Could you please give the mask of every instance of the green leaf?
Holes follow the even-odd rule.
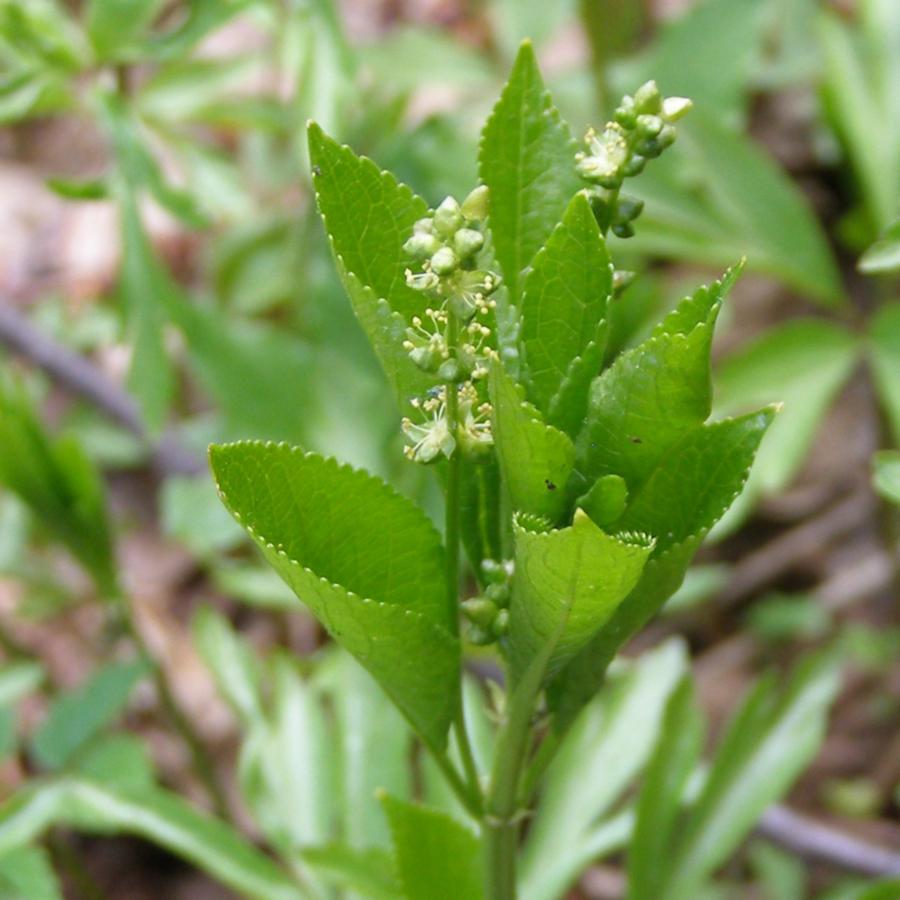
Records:
[[[858,270],[866,274],[878,274],[896,272],[900,267],[900,218],[885,229],[877,241],[868,248],[859,260]]]
[[[62,889],[56,877],[48,854],[43,848],[27,846],[10,849],[0,857],[0,895],[6,900],[64,900]]]
[[[442,812],[402,801],[389,795],[382,795],[382,804],[389,821],[394,847],[396,864],[403,890],[403,896],[409,900],[483,900],[482,888],[483,868],[481,843],[475,833]]]
[[[625,480],[619,475],[610,474],[598,478],[587,493],[578,498],[576,505],[584,510],[593,521],[601,527],[606,527],[619,520],[624,513],[627,505],[628,492]]]
[[[135,45],[163,6],[163,0],[89,0],[86,13],[86,25],[88,34],[98,59],[102,61],[119,61],[132,58],[135,52]]]
[[[870,321],[869,332],[869,360],[879,399],[884,410],[895,442],[900,442],[900,302],[883,305]]]
[[[628,855],[629,900],[655,900],[659,895],[663,870],[660,864],[666,857],[678,823],[678,818],[688,781],[702,749],[703,731],[702,717],[697,707],[692,681],[686,676],[668,700],[659,740],[649,763],[638,801],[636,825]]]
[[[373,477],[312,454],[305,455],[286,446],[248,442],[210,448],[211,463],[223,501],[258,544],[268,560],[343,646],[368,669],[419,732],[434,746],[442,746],[458,700],[459,643],[455,637],[455,611],[448,608],[443,582],[443,552],[438,535],[423,512]],[[392,523],[385,532],[383,522]]]
[[[598,336],[598,330],[606,315],[606,305],[612,293],[612,266],[603,239],[587,198],[579,192],[570,202],[562,219],[535,258],[524,279],[521,307],[521,341],[524,377],[529,390],[529,397],[545,416],[549,416],[551,403],[569,372],[573,360],[583,354],[592,341],[600,345],[599,354],[603,352],[605,332]],[[600,370],[588,374],[587,383]]]
[[[767,900],[802,900],[809,896],[808,874],[805,862],[789,852],[764,841],[754,841],[749,848],[748,854],[758,882],[763,889]]]
[[[629,492],[633,493],[684,435],[707,419],[711,408],[710,351],[714,326],[721,304],[735,277],[731,271],[722,279],[686,298],[659,324],[650,339],[623,354],[592,384],[587,419],[576,443],[576,465],[585,488],[600,476],[616,474],[625,479]]]
[[[19,497],[48,531],[67,548],[92,576],[99,590],[112,597],[117,593],[116,567],[105,505],[105,494],[100,476],[77,442],[70,438],[50,439],[22,387],[0,382],[0,482]]]
[[[427,213],[427,203],[387,173],[380,171],[372,161],[355,154],[326,135],[314,122],[308,128],[309,150],[317,199],[339,273],[357,316],[375,350],[399,400],[405,403],[409,396],[421,393],[434,382],[417,368],[402,348],[407,323],[414,315],[422,313],[425,305],[422,296],[407,286],[404,274],[409,263],[401,249],[416,221]]]
[[[48,769],[57,769],[63,766],[92,738],[121,714],[134,687],[148,673],[148,665],[142,661],[124,663],[112,663],[103,667],[75,690],[56,699],[51,705],[46,717],[34,734],[31,743],[31,752],[41,766]]]
[[[72,773],[116,788],[133,789],[152,788],[155,779],[153,764],[148,747],[140,738],[128,733],[114,733],[97,737],[89,743],[73,759],[70,768]]]
[[[772,275],[830,309],[845,303],[840,275],[822,228],[797,186],[746,136],[734,132],[712,117],[695,112],[679,126],[679,141],[676,151],[659,159],[635,183],[633,190],[646,204],[637,236],[628,243],[633,249],[682,261],[686,259],[713,265],[724,265],[744,254],[751,269]]]
[[[480,178],[490,189],[490,225],[496,254],[513,303],[517,303],[521,289],[522,272],[549,238],[574,193],[582,186],[575,172],[575,143],[544,85],[531,44],[526,40],[521,46],[508,81],[483,129],[479,157]]]
[[[163,484],[159,498],[161,529],[166,536],[179,541],[198,557],[202,558],[214,555],[216,551],[226,551],[241,543],[244,537],[243,533],[223,508],[217,497],[214,486],[206,475],[198,476],[175,476],[167,478]]]
[[[530,825],[522,860],[521,882],[523,895],[533,900],[557,900],[599,853],[593,839],[597,824],[615,821],[608,816],[651,756],[669,696],[687,670],[688,658],[683,642],[671,639],[614,672],[564,739],[545,776],[533,821]]]
[[[775,493],[789,484],[804,462],[826,411],[851,374],[858,359],[859,343],[846,328],[816,319],[796,319],[769,330],[760,338],[726,359],[718,371],[716,379],[716,410],[720,413],[742,412],[766,402],[781,401],[783,408],[771,428],[754,464],[746,489],[726,520],[731,527],[740,523],[739,513],[746,513],[760,495]]]
[[[16,794],[0,808],[0,856],[40,836],[52,827],[57,825],[100,834],[120,833],[134,835],[155,843],[196,866],[241,895],[256,900],[297,900],[309,896],[287,873],[229,826],[197,811],[176,795],[160,789],[129,790],[69,777],[33,784]]]
[[[688,566],[706,534],[741,491],[760,442],[775,412],[770,408],[746,416],[695,428],[670,452],[640,490],[633,495],[624,515],[615,523],[617,527],[655,535],[657,544],[634,591],[624,600],[602,630],[566,668],[547,691],[555,715],[554,726],[563,732],[599,687],[616,652],[657,613],[682,582]],[[663,507],[653,508],[658,501]]]
[[[404,797],[409,796],[412,789],[410,764],[411,732],[390,702],[378,688],[369,674],[349,655],[341,653],[334,661],[332,700],[339,733],[338,773],[337,778],[341,788],[339,817],[344,841],[352,847],[388,846],[390,838],[388,826],[377,800],[378,790]]]
[[[872,458],[873,468],[873,484],[878,494],[896,504],[900,505],[900,451],[889,451],[878,451]]]
[[[688,96],[700,111],[723,118],[734,126],[743,120],[745,102],[753,73],[753,64],[760,49],[765,6],[756,0],[706,0],[693,6],[684,14],[662,26],[652,44],[637,58],[615,68],[616,82],[623,90],[631,90],[649,79],[656,79],[664,96]]]
[[[490,361],[489,383],[492,408],[492,431],[505,486],[514,510],[546,517],[552,522],[559,521],[566,504],[566,487],[573,467],[575,451],[571,441],[566,434],[544,423],[538,411],[522,399],[519,388],[506,372],[497,356]]]
[[[839,687],[838,674],[834,659],[825,654],[805,660],[795,671],[785,689],[780,693],[776,679],[762,679],[735,716],[717,751],[716,757],[700,796],[692,808],[687,822],[676,834],[669,865],[664,875],[660,900],[689,900],[715,869],[729,857],[767,807],[780,798],[815,755],[824,736],[828,709]]]
[[[705,534],[728,508],[741,491],[762,438],[775,416],[775,407],[770,407],[742,417],[718,421],[693,430],[669,452],[669,458],[658,466],[631,500],[617,527],[658,536],[656,554],[660,554],[677,545]]]
[[[302,859],[319,874],[334,882],[337,886],[350,889],[371,900],[395,900],[402,895],[402,890],[394,871],[394,863],[390,853],[380,848],[357,849],[343,844],[334,843],[315,847],[305,847],[302,852]]]
[[[546,678],[550,678],[583,649],[634,587],[653,548],[652,540],[639,535],[620,537],[608,536],[578,509],[571,527],[538,534],[515,525],[515,572],[510,610],[510,653],[514,678],[519,678],[537,659],[542,661]]]

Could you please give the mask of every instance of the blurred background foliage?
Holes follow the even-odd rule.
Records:
[[[737,691],[762,664],[835,638],[855,668],[849,697],[866,705],[840,732],[857,750],[826,766],[801,796],[812,809],[867,821],[876,839],[898,839],[897,727],[896,514],[900,428],[900,6],[893,0],[656,0],[559,0],[555,3],[373,0],[0,0],[0,343],[6,346],[0,412],[0,569],[6,578],[0,611],[6,667],[0,674],[0,738],[10,791],[36,771],[102,771],[108,753],[138,782],[153,778],[144,745],[122,732],[99,748],[90,742],[120,717],[144,670],[112,671],[123,634],[156,659],[209,742],[238,754],[238,787],[260,833],[298,868],[354,884],[360,859],[337,849],[304,858],[299,848],[328,841],[337,829],[351,848],[384,847],[386,824],[370,795],[377,785],[407,796],[409,737],[366,678],[326,647],[276,577],[260,566],[215,496],[204,462],[206,443],[238,437],[286,440],[364,466],[439,512],[428,474],[403,462],[396,408],[335,275],[311,189],[303,130],[309,118],[412,185],[432,205],[475,184],[478,131],[525,36],[535,43],[555,99],[576,132],[603,122],[621,94],[654,77],[664,93],[695,100],[676,147],[635,183],[646,208],[636,238],[612,241],[617,264],[644,274],[612,307],[612,353],[630,345],[696,280],[747,256],[749,272],[730,307],[718,354],[717,411],[724,415],[776,400],[786,405],[764,446],[745,493],[717,533],[719,545],[693,570],[661,629],[684,628],[703,665],[725,652],[738,656],[725,682]],[[752,873],[772,898],[801,898],[824,878],[769,844],[757,844],[733,879]],[[143,734],[164,780],[190,794],[190,777],[139,697],[130,732]],[[22,896],[43,897],[44,853],[32,846],[11,862],[0,855],[0,881],[34,874]],[[616,798],[594,798],[580,863],[621,846],[599,820]],[[640,663],[642,673],[672,656],[661,682],[670,691],[685,661],[672,649]],[[231,711],[199,715],[214,695],[210,669]],[[77,683],[76,713],[45,714]],[[384,771],[368,769],[371,747],[385,743]],[[734,697],[707,697],[724,717]],[[318,653],[297,663],[284,648]],[[337,807],[324,786],[344,785]],[[345,755],[328,760],[329,741],[337,741]],[[635,770],[608,789],[626,789]],[[387,872],[383,851],[371,870]]]

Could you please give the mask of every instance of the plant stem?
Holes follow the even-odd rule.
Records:
[[[531,665],[521,680],[511,691],[504,723],[498,737],[484,823],[486,860],[485,883],[485,900],[516,900],[516,859],[519,824],[519,781],[531,743],[531,723],[547,659],[540,658]]]
[[[480,820],[484,813],[482,802],[480,794],[475,795],[445,754],[433,748],[429,747],[433,758],[441,770],[448,784],[458,799],[469,813],[476,819]]]
[[[561,740],[558,732],[550,731],[543,739],[523,775],[520,793],[520,805],[527,807],[532,802],[539,783],[560,746]]]

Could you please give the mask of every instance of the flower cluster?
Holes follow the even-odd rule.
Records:
[[[484,457],[492,445],[489,404],[482,401],[476,384],[488,374],[485,363],[495,303],[491,296],[501,284],[498,274],[475,267],[484,244],[483,222],[487,215],[488,189],[480,185],[461,204],[451,197],[446,198],[432,215],[415,222],[412,236],[404,243],[404,250],[417,265],[418,271],[406,270],[407,285],[432,299],[422,316],[412,317],[403,345],[415,365],[444,384],[432,389],[426,397],[410,401],[419,421],[407,416],[401,425],[410,443],[405,452],[414,461],[428,463],[442,455],[449,458],[457,446],[470,458]],[[448,399],[453,400],[454,422],[449,422]]]
[[[488,645],[507,635],[509,624],[509,615],[510,591],[513,572],[513,560],[498,561],[487,559],[482,561],[481,570],[487,583],[483,595],[462,601],[461,608],[468,623],[467,637],[470,642],[477,645]]]
[[[576,167],[579,175],[592,185],[589,195],[595,215],[604,233],[611,229],[618,237],[627,238],[634,234],[633,221],[642,213],[643,201],[621,192],[622,181],[640,173],[649,159],[656,158],[676,140],[674,123],[688,112],[692,105],[689,99],[678,97],[663,98],[655,82],[649,80],[632,95],[626,95],[615,111],[613,118],[599,133],[592,128],[588,130],[585,139],[587,151],[576,154]]]

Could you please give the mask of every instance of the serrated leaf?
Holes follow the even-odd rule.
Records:
[[[804,660],[795,670],[784,692],[779,692],[776,679],[762,679],[735,716],[717,751],[716,758],[703,789],[684,826],[676,835],[668,867],[661,885],[660,900],[690,900],[707,877],[730,856],[768,806],[779,799],[813,758],[824,736],[828,709],[838,690],[839,678],[835,660],[826,654]]]
[[[582,508],[595,523],[602,528],[612,524],[622,517],[627,505],[628,493],[626,483],[621,476],[610,474],[597,479],[587,493],[581,496],[576,502],[578,507]]]
[[[483,129],[479,157],[480,178],[490,189],[490,225],[496,253],[513,304],[520,298],[522,273],[549,237],[574,193],[582,186],[575,172],[576,144],[544,85],[531,44],[526,41],[521,46],[508,81]]]
[[[369,159],[357,156],[349,147],[340,145],[313,123],[308,128],[309,150],[318,205],[335,255],[344,269],[373,291],[377,298],[387,300],[391,309],[408,319],[425,308],[422,295],[407,286],[404,272],[409,264],[401,247],[412,232],[413,224],[428,213],[428,204],[390,174],[382,171]]]
[[[510,652],[514,678],[518,679],[537,660],[541,660],[545,679],[551,678],[590,641],[636,584],[653,547],[652,540],[624,539],[607,535],[579,510],[571,527],[535,534],[515,524],[515,571],[510,609]]]
[[[547,416],[548,422],[574,438],[578,435],[583,425],[588,407],[590,387],[594,379],[602,368],[607,349],[609,330],[609,323],[605,320],[600,323],[592,340],[585,346],[580,355],[572,359],[560,384],[558,389],[550,401]]]
[[[775,415],[775,409],[771,407],[742,417],[714,422],[692,431],[674,447],[630,500],[625,513],[617,523],[618,528],[640,531],[657,536],[657,555],[707,532],[729,507],[744,485],[759,444]]]
[[[692,429],[678,446],[672,449],[641,490],[633,494],[624,515],[616,523],[616,527],[645,532],[654,536],[658,542],[634,590],[620,605],[602,630],[551,684],[547,694],[555,714],[555,726],[564,731],[602,683],[605,672],[617,651],[660,610],[665,601],[680,587],[689,563],[708,531],[733,501],[745,482],[757,448],[775,412],[770,408],[740,418],[718,422]],[[664,509],[653,509],[653,504],[661,499]]]
[[[584,489],[599,477],[614,473],[624,478],[631,493],[640,486],[667,452],[688,432],[706,420],[711,408],[710,351],[714,324],[723,299],[733,280],[727,275],[722,280],[687,297],[657,328],[648,340],[619,356],[614,363],[595,380],[591,388],[587,418],[576,442],[576,466]]]
[[[211,447],[210,456],[222,500],[257,543],[268,560],[339,642],[366,667],[430,744],[442,747],[458,698],[459,645],[455,635],[455,610],[449,609],[443,583],[443,550],[438,535],[422,511],[374,477],[310,453],[305,455],[287,446],[251,442]]]
[[[440,811],[402,801],[389,795],[383,795],[382,804],[389,821],[393,840],[396,865],[406,900],[481,900],[484,896],[482,888],[483,867],[482,860],[482,845],[475,833]]]
[[[492,408],[492,431],[505,486],[513,509],[546,517],[553,523],[559,519],[566,505],[566,487],[573,467],[575,451],[571,441],[566,434],[544,423],[536,409],[523,400],[520,389],[506,372],[498,357],[490,361],[489,385]]]
[[[142,661],[124,663],[112,663],[103,667],[75,690],[59,697],[51,705],[46,717],[34,734],[31,743],[31,752],[40,765],[48,769],[57,769],[64,765],[95,735],[119,716],[138,681],[148,673],[148,665]]]
[[[702,750],[703,723],[690,678],[685,677],[668,700],[659,740],[649,763],[637,805],[637,818],[628,856],[629,900],[655,900],[659,895],[663,873],[661,861],[665,860],[674,834],[687,783]]]
[[[894,440],[900,443],[900,302],[883,305],[872,318],[869,328],[869,359],[880,402],[885,410]]]
[[[103,785],[84,779],[67,777],[33,784],[16,794],[0,807],[0,858],[7,852],[39,837],[53,826],[68,826],[91,833],[118,833],[135,835],[155,843],[191,863],[243,896],[257,900],[301,900],[309,895],[282,869],[229,826],[195,810],[178,796],[161,789],[132,790]]]
[[[612,293],[612,268],[603,238],[587,198],[580,192],[571,200],[561,220],[536,256],[524,279],[520,309],[521,319],[520,339],[522,350],[524,377],[532,401],[546,416],[551,411],[551,401],[568,375],[572,359],[582,355],[591,342],[596,342],[598,328],[605,317],[607,303]]]

